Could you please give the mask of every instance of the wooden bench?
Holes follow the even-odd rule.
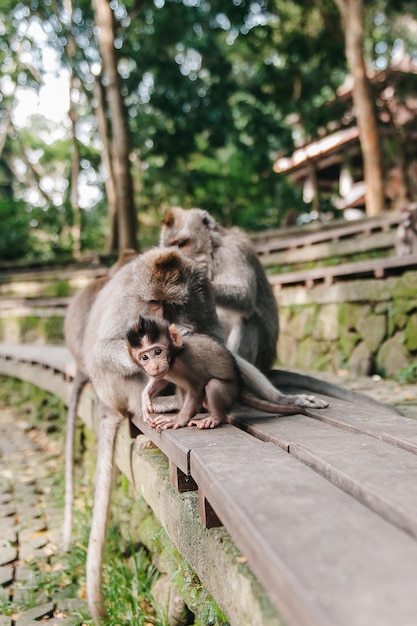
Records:
[[[208,527],[224,525],[288,625],[299,626],[416,626],[417,615],[417,421],[400,415],[395,409],[334,385],[326,384],[326,394],[331,406],[324,410],[311,410],[308,414],[275,418],[245,409],[235,411],[231,423],[210,431],[201,432],[188,428],[158,433],[136,418],[132,427],[147,435],[169,457],[171,482],[180,490],[198,489],[202,521]],[[63,348],[0,345],[0,373],[16,372],[19,366],[50,368],[71,377],[71,364],[67,351]],[[312,379],[299,376],[299,386],[289,390],[285,372],[276,371],[272,379],[285,391],[307,391]]]

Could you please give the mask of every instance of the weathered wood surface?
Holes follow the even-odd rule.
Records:
[[[203,519],[208,527],[223,523],[289,626],[398,626],[415,626],[417,611],[417,421],[403,416],[393,408],[337,386],[323,382],[330,408],[322,410],[311,410],[309,416],[270,416],[239,407],[233,412],[232,423],[207,431],[186,428],[158,433],[144,424],[140,417],[134,419],[134,426],[151,438],[171,460],[171,481],[181,489],[198,488]],[[66,377],[71,369],[68,352],[62,348],[46,346],[0,346],[0,372],[7,373],[7,363],[41,363],[43,368],[61,369]],[[295,375],[295,385],[290,389],[287,372],[275,371],[272,380],[284,391],[310,391],[315,379]]]
[[[409,256],[397,257],[391,257],[346,263],[342,263],[337,265],[326,267],[319,267],[307,270],[294,271],[285,273],[275,274],[268,277],[270,283],[276,288],[292,285],[300,284],[310,288],[318,283],[324,283],[329,285],[338,280],[345,280],[360,277],[369,277],[382,278],[386,276],[411,270],[417,268],[417,254],[407,255]]]
[[[333,257],[344,257],[348,258],[361,253],[364,254],[377,250],[385,252],[386,256],[392,256],[395,242],[394,233],[379,232],[371,235],[363,233],[361,237],[349,238],[338,240],[332,240],[312,245],[301,243],[301,237],[297,247],[295,241],[293,246],[291,241],[287,241],[288,247],[284,246],[284,241],[281,242],[283,249],[279,251],[261,254],[259,256],[262,264],[266,267],[277,265],[280,266],[287,266],[292,265],[299,266],[304,263],[316,262]]]
[[[308,227],[299,228],[281,229],[274,231],[267,231],[266,237],[264,233],[253,236],[253,241],[257,251],[260,256],[284,250],[298,249],[315,245],[327,242],[340,242],[342,239],[363,237],[367,238],[374,233],[388,233],[396,228],[402,219],[399,213],[395,214],[385,215],[374,218],[368,218],[351,222],[345,222],[335,225],[331,223],[327,224],[321,224],[313,231],[310,233]],[[391,244],[393,246],[393,238],[390,238]]]

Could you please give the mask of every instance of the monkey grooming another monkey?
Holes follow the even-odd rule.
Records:
[[[166,212],[161,230],[160,245],[175,247],[206,269],[208,276],[213,287],[217,313],[221,324],[226,345],[236,358],[244,384],[248,391],[264,399],[280,404],[310,408],[326,408],[328,403],[312,395],[301,394],[284,395],[261,373],[268,374],[276,358],[276,350],[278,335],[278,313],[277,304],[270,284],[249,238],[240,229],[226,229],[220,226],[208,212],[197,208],[186,210],[179,207],[171,207]],[[322,391],[319,385],[318,394]]]
[[[196,208],[185,210],[179,207],[173,207],[168,209],[164,216],[159,242],[163,246],[173,246],[205,268],[214,289],[217,313],[224,331],[225,342],[230,351],[256,366],[262,373],[267,373],[275,362],[278,333],[278,308],[273,292],[262,265],[250,240],[244,232],[236,228],[228,229],[221,227],[207,211]]]
[[[158,429],[179,428],[188,425],[202,429],[213,428],[226,421],[232,405],[237,401],[256,409],[276,413],[292,414],[305,413],[305,409],[270,403],[250,394],[244,390],[236,360],[226,347],[207,335],[197,334],[182,336],[174,325],[164,320],[139,316],[138,322],[127,331],[127,349],[133,361],[141,366],[150,380],[142,393],[142,414],[145,422]],[[165,416],[151,417],[154,412],[152,401],[153,396],[164,388],[169,382],[174,383],[182,396],[182,405],[178,414],[174,417]],[[209,415],[199,420],[191,420],[200,410],[203,404],[208,409]]]

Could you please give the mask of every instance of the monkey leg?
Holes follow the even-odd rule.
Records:
[[[204,389],[189,389],[184,395],[181,389],[178,389],[179,396],[183,398],[183,402],[178,414],[174,416],[168,416],[160,415],[154,419],[151,425],[157,428],[158,431],[171,428],[176,429],[187,426],[191,418],[196,415],[200,407],[204,397]]]
[[[100,403],[99,410],[99,432],[93,513],[87,554],[86,577],[86,585],[87,597],[90,613],[96,622],[107,616],[102,595],[102,577],[103,555],[106,534],[108,513],[111,495],[113,467],[113,458],[116,434],[123,416],[113,412],[106,413],[104,408]]]
[[[74,482],[74,464],[75,442],[75,430],[78,404],[81,393],[84,386],[89,378],[81,371],[77,369],[76,375],[74,379],[68,409],[66,428],[65,453],[65,501],[63,531],[63,547],[66,552],[71,542],[73,518]]]
[[[213,378],[208,381],[205,387],[205,397],[204,401],[207,406],[209,413],[206,417],[199,419],[194,419],[189,422],[189,426],[194,426],[198,429],[203,429],[214,428],[220,424],[226,422],[227,412],[238,395],[238,388],[235,380],[227,381]]]

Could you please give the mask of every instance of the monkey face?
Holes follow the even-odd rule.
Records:
[[[212,238],[212,234],[216,227],[216,221],[205,211],[197,208],[185,210],[179,207],[171,207],[166,213],[163,222],[161,233],[160,244],[164,246],[174,246],[180,249],[182,253],[189,257],[194,259],[201,264],[207,264],[206,257],[211,256],[213,247]]]
[[[134,359],[144,370],[147,375],[154,378],[163,378],[168,372],[170,367],[168,355],[166,346],[162,344],[155,344],[142,349],[136,348],[132,348],[132,355]]]

